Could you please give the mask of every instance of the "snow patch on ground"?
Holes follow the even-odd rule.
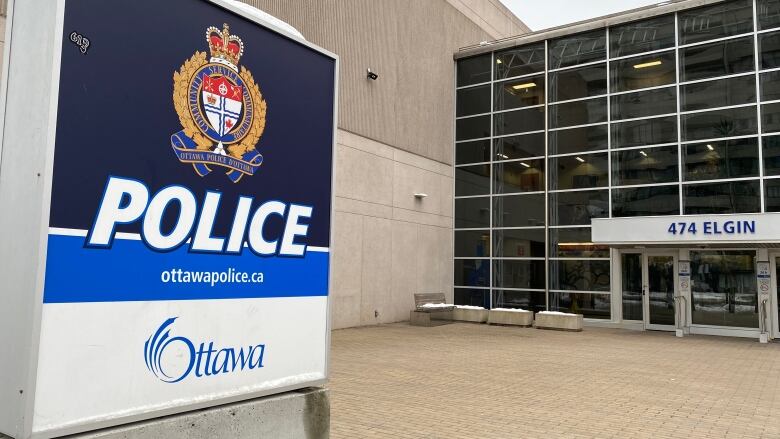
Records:
[[[530,312],[530,311],[519,308],[493,308],[492,310],[496,311],[507,312],[512,312],[523,313]]]
[[[454,306],[455,305],[450,304],[440,303],[428,303],[421,305],[420,308],[432,309],[443,308],[450,308]]]
[[[570,316],[577,316],[577,314],[567,313],[560,312],[556,311],[542,311],[537,314],[561,315]]]
[[[469,310],[485,310],[485,308],[483,307],[476,306],[460,305],[456,305],[456,308],[460,309]]]

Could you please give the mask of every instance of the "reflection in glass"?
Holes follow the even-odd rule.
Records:
[[[493,261],[494,269],[494,286],[500,288],[540,289],[544,289],[545,283],[545,260],[513,260],[497,259]]]
[[[467,231],[454,231],[454,257],[473,257],[482,258],[490,256],[490,230],[471,230]]]
[[[755,106],[733,108],[681,115],[682,132],[681,136],[684,141],[757,134],[757,110]]]
[[[529,160],[506,162],[502,162],[494,164],[494,193],[510,193],[540,191],[544,190],[544,159],[536,159],[534,160]]]
[[[765,193],[765,208],[767,212],[780,212],[780,179],[768,179],[764,181]]]
[[[747,37],[696,46],[680,49],[681,81],[688,81],[753,71],[754,65],[753,37]]]
[[[680,86],[681,111],[689,111],[750,103],[756,101],[755,79],[753,75],[746,75],[737,77],[715,80],[684,85]]]
[[[537,312],[546,310],[546,295],[544,291],[527,291],[499,290],[493,289],[493,307],[496,308],[522,309],[530,311]]]
[[[732,251],[691,251],[692,320],[693,324],[754,328],[758,327],[758,304],[755,266],[756,252],[751,250]]]
[[[555,257],[578,258],[605,258],[609,257],[609,246],[605,245],[595,244],[592,242],[591,231],[591,227],[575,227],[573,228],[550,228],[550,256]]]
[[[665,114],[676,113],[677,109],[676,90],[674,86],[668,88],[656,89],[622,94],[611,97],[611,106],[610,108],[612,120],[629,119],[654,116]]]
[[[583,100],[553,105],[549,106],[550,112],[550,128],[556,128],[605,122],[607,121],[607,98],[594,98],[596,99]]]
[[[460,288],[456,287],[454,289],[454,304],[458,305],[475,306],[479,306],[488,309],[490,306],[490,299],[489,294],[490,290],[483,289]]]
[[[780,136],[765,136],[762,141],[763,145],[763,156],[765,175],[780,175]]]
[[[544,76],[542,75],[507,81],[495,84],[494,97],[494,109],[495,111],[539,105],[545,103],[545,97],[544,93],[545,87]]]
[[[757,0],[757,8],[758,30],[762,30],[771,29],[776,27],[780,27],[780,0]]]
[[[736,0],[679,12],[680,39],[679,44],[687,44],[751,32],[753,28],[753,9],[751,0]]]
[[[456,150],[455,154],[456,164],[461,164],[485,162],[490,160],[490,139],[484,139],[475,141],[458,143],[454,146]]]
[[[458,167],[455,171],[455,196],[488,195],[490,190],[490,165],[478,165]]]
[[[592,126],[552,131],[549,132],[549,154],[565,154],[590,151],[607,149],[608,145],[608,139],[607,124],[602,125]]]
[[[550,102],[562,101],[606,94],[607,90],[607,81],[606,64],[594,65],[549,73],[550,87]]]
[[[550,225],[591,225],[591,218],[600,218],[608,216],[608,209],[609,195],[608,190],[596,190],[550,193]]]
[[[461,89],[457,90],[456,107],[457,108],[456,113],[457,116],[464,116],[476,114],[486,113],[490,111],[490,89],[488,85]]]
[[[569,36],[549,41],[549,69],[554,69],[606,59],[606,33],[605,29],[599,29],[594,31]]]
[[[454,265],[455,276],[454,283],[455,286],[464,286],[489,287],[489,259],[454,259]]]
[[[610,70],[611,92],[619,92],[671,84],[676,82],[675,53],[673,51],[657,54],[643,55],[636,57],[611,62]]]
[[[540,72],[544,70],[544,63],[545,47],[544,42],[534,44],[520,47],[496,53],[495,76],[497,80]]]
[[[597,154],[584,154],[575,156],[549,157],[550,177],[550,190],[565,189],[573,189],[606,186],[608,185],[608,164],[607,153],[601,153]]]
[[[760,212],[760,193],[758,180],[745,181],[684,185],[684,214],[718,214],[751,213]]]
[[[671,143],[677,142],[677,116],[669,116],[660,118],[646,119],[617,123],[611,125],[612,135],[612,148],[617,148],[658,144]]]
[[[612,192],[612,217],[618,217],[649,216],[672,215],[679,215],[679,190],[678,185],[665,185],[663,186],[649,186],[613,189]]]
[[[773,71],[773,72],[760,73],[760,83],[761,97],[762,101],[780,100],[780,71]]]
[[[545,206],[544,194],[524,194],[520,195],[500,196],[493,197],[493,227],[523,227],[544,226],[545,216],[544,212]]]
[[[497,136],[516,133],[544,130],[544,107],[535,108],[498,113],[494,114],[494,134]]]
[[[490,80],[492,54],[486,54],[484,55],[457,60],[457,86],[462,86],[486,82]]]
[[[612,186],[618,186],[674,182],[678,181],[678,149],[676,145],[659,147],[618,151],[612,153]]]
[[[610,55],[612,58],[652,51],[673,47],[675,43],[675,25],[674,14],[657,17],[651,19],[627,24],[610,28]]]
[[[507,160],[534,157],[539,157],[544,156],[545,142],[545,137],[544,133],[534,133],[528,134],[498,138],[494,140],[496,155],[495,160]]]
[[[490,115],[486,115],[482,116],[478,116],[461,119],[456,120],[456,141],[464,140],[488,137],[490,136]]]
[[[649,323],[659,325],[675,325],[675,305],[674,301],[675,285],[674,271],[675,267],[673,256],[660,256],[648,255],[648,307]]]
[[[581,293],[550,292],[550,304],[551,310],[577,314],[582,314],[584,318],[595,319],[610,319],[611,313],[611,296],[607,294]]]
[[[780,67],[780,32],[774,32],[772,33],[760,34],[758,37],[759,43],[761,67],[763,69],[767,69]]]
[[[686,181],[721,179],[758,176],[758,143],[757,138],[746,138],[685,145],[682,149]]]
[[[493,256],[498,257],[545,257],[545,231],[542,227],[537,229],[497,229],[493,231],[494,242],[493,251]]]
[[[455,208],[455,228],[477,228],[490,226],[490,197],[475,197],[473,198],[459,198],[454,200]]]
[[[610,292],[610,260],[590,260],[554,260],[550,261],[550,289],[555,290],[596,291]]]
[[[621,255],[621,280],[623,320],[643,320],[642,278],[643,280],[642,267],[642,254],[634,253],[627,254],[625,253]]]
[[[780,131],[780,103],[775,103],[773,104],[768,104],[762,105],[761,109],[762,119],[762,132],[766,133],[771,132],[775,132]]]

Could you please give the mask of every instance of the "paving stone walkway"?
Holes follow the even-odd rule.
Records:
[[[461,323],[425,329],[399,324],[333,331],[331,360],[332,438],[692,438],[780,438],[780,343],[762,345],[753,340],[700,336],[678,339],[667,333],[588,328],[581,334]]]

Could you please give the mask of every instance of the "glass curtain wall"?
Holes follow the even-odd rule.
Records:
[[[734,0],[493,52],[458,61],[455,166],[455,299],[458,304],[557,310],[581,313],[590,318],[611,318],[610,250],[591,243],[590,224],[592,218],[668,215],[780,212],[780,0]]]

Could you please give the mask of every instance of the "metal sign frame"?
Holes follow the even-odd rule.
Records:
[[[334,86],[330,212],[330,261],[328,269],[328,292],[326,304],[325,378],[269,390],[213,399],[206,401],[193,401],[174,408],[124,416],[40,432],[33,431],[33,425],[43,306],[43,292],[53,175],[53,166],[63,38],[65,3],[73,0],[25,0],[21,1],[9,0],[0,98],[0,205],[6,206],[0,218],[0,275],[4,285],[0,289],[0,345],[2,349],[0,380],[0,432],[16,438],[48,438],[88,431],[265,396],[299,388],[325,384],[329,375],[330,317],[333,268],[333,236],[335,213],[335,181],[339,62],[338,56],[223,0],[197,0],[215,5],[334,60]]]

